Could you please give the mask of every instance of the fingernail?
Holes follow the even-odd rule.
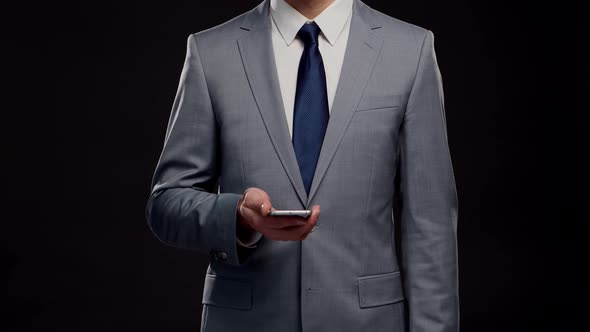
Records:
[[[314,225],[310,232],[311,233],[315,230],[316,226]]]

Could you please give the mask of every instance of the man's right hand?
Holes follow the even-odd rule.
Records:
[[[244,191],[244,193],[238,204],[237,212],[238,220],[238,226],[246,231],[256,230],[271,240],[290,241],[299,241],[304,240],[315,227],[320,211],[320,205],[311,206],[312,214],[306,218],[295,216],[269,216],[270,211],[273,210],[269,195],[264,191],[258,188],[250,187]]]

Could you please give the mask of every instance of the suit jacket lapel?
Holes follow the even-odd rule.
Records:
[[[306,206],[309,206],[314,195],[317,191],[322,179],[325,174],[359,102],[378,56],[383,40],[374,30],[380,26],[364,3],[358,0],[354,0],[349,36],[339,80],[326,133],[324,139],[312,183]]]
[[[237,41],[243,65],[260,113],[275,150],[303,206],[307,203],[307,196],[291,140],[285,114],[276,66],[271,36],[272,29],[269,13],[270,1],[266,0],[249,12],[241,26],[242,29],[249,31]]]
[[[265,0],[246,14],[241,26],[247,33],[237,41],[241,57],[250,86],[266,128],[276,152],[301,202],[306,208],[310,206],[312,197],[317,191],[320,183],[335,153],[362,95],[378,56],[383,40],[374,30],[380,27],[373,15],[361,0],[354,0],[349,37],[334,101],[327,129],[312,183],[309,196],[306,194],[289,133],[282,100],[271,37],[271,23],[269,15],[269,0]]]

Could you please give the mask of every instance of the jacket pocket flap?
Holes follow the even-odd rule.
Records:
[[[359,304],[361,308],[371,307],[398,302],[404,299],[403,290],[400,271],[388,273],[364,276],[358,278]]]
[[[252,306],[252,286],[250,282],[246,280],[238,280],[221,277],[216,275],[206,274],[204,285],[202,303],[210,305],[225,307],[244,310],[250,310]]]
[[[358,106],[356,111],[363,111],[375,109],[390,108],[400,107],[402,104],[402,100],[404,96],[400,94],[387,94],[385,95],[367,95],[363,96]]]

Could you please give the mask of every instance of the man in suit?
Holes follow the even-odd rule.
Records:
[[[256,7],[224,23],[188,36],[187,53],[146,209],[147,220],[156,237],[168,245],[205,251],[211,258],[204,281],[201,331],[381,331],[444,332],[459,330],[457,246],[457,196],[446,131],[442,81],[435,54],[433,32],[378,12],[359,0],[265,0]],[[268,216],[271,209],[312,209],[309,218]],[[399,217],[394,216],[394,201],[399,202]]]

